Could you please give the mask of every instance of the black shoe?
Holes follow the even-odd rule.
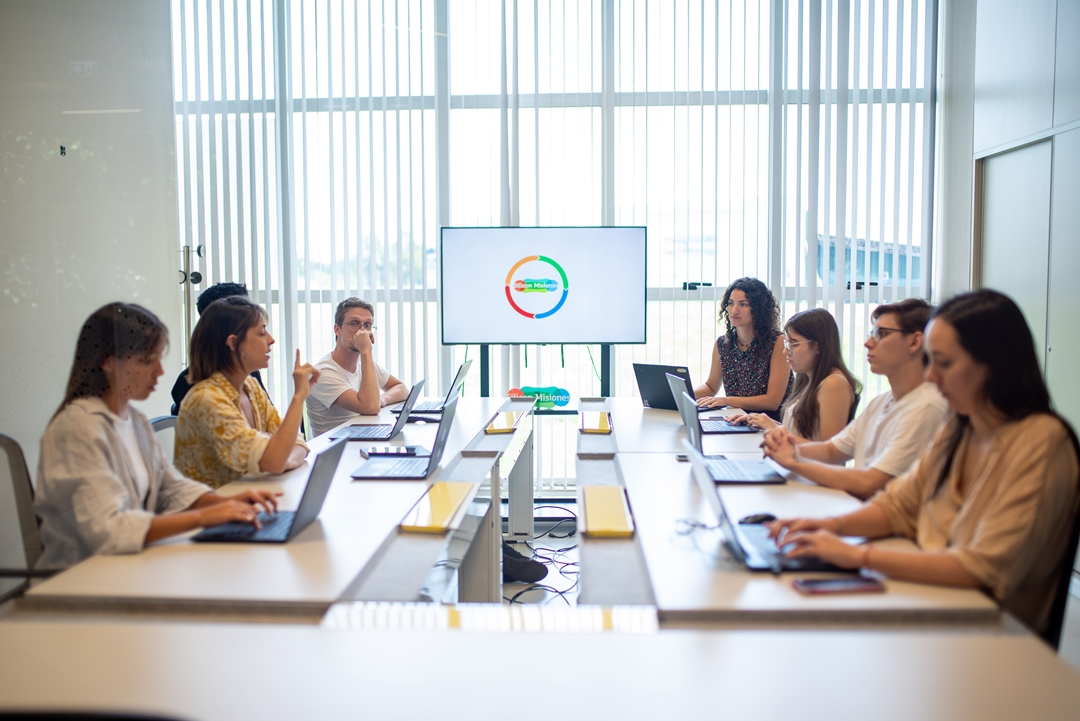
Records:
[[[503,582],[514,582],[535,583],[546,577],[548,570],[542,563],[525,558],[522,554],[512,551],[520,558],[514,558],[508,551],[504,544],[503,560]]]
[[[513,544],[512,544],[504,540],[502,542],[502,550],[504,557],[509,557],[518,560],[529,560],[529,558],[517,551]]]

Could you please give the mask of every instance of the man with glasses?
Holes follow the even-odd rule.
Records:
[[[314,434],[319,435],[358,415],[377,415],[384,406],[401,402],[407,398],[409,390],[402,382],[376,363],[373,358],[374,330],[374,307],[369,303],[353,296],[340,302],[336,309],[334,330],[336,341],[334,350],[314,365],[321,373],[319,382],[306,400],[309,420]]]
[[[828,441],[796,443],[783,427],[774,429],[765,434],[765,454],[787,469],[821,485],[846,491],[864,500],[882,488],[893,478],[905,472],[929,443],[948,415],[948,405],[935,386],[924,380],[925,355],[923,349],[923,332],[933,309],[922,299],[907,299],[897,303],[878,306],[872,314],[873,328],[865,344],[870,370],[887,378],[891,390],[871,400],[861,415]],[[843,465],[853,458],[853,468]]]

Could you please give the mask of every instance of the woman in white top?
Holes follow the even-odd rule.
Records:
[[[814,308],[793,315],[784,326],[784,349],[788,364],[797,376],[790,400],[783,407],[782,424],[797,443],[808,441],[827,441],[842,430],[853,417],[862,386],[847,368],[843,361],[837,325],[832,315],[826,309]],[[748,414],[734,417],[732,422],[745,423],[767,431],[782,425],[762,414]]]
[[[164,371],[161,359],[167,340],[167,329],[153,313],[135,304],[111,303],[94,312],[81,328],[65,398],[43,435],[35,501],[44,547],[43,567],[63,568],[98,553],[132,553],[140,551],[146,543],[201,527],[215,526],[236,520],[256,524],[259,506],[272,513],[276,508],[275,494],[252,489],[230,497],[216,495],[206,485],[190,480],[176,470],[154,438],[148,420],[128,402],[147,399]]]

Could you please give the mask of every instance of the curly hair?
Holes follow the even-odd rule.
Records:
[[[726,327],[725,334],[729,343],[733,341],[735,331],[728,316],[727,306],[733,291],[740,290],[746,295],[751,307],[751,316],[755,338],[761,339],[755,352],[758,357],[772,354],[772,344],[767,342],[780,334],[780,309],[775,297],[764,283],[757,278],[745,277],[736,280],[729,285],[724,294],[719,315],[718,322],[724,322]]]

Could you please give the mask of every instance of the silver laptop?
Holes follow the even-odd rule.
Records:
[[[390,440],[403,430],[408,420],[409,414],[408,410],[400,415],[394,424],[354,424],[340,429],[332,436],[332,440],[344,438],[351,440]],[[426,380],[420,380],[412,388],[408,397],[402,407],[407,409],[413,407]]]
[[[411,411],[415,413],[430,413],[435,414],[442,413],[446,403],[453,397],[460,392],[464,380],[468,373],[471,366],[472,360],[466,360],[460,367],[454,379],[451,384],[449,392],[445,400],[426,401],[415,406]],[[406,406],[403,404],[390,409],[392,413],[406,415],[408,414],[403,412]]]
[[[372,480],[381,479],[425,479],[437,468],[443,454],[452,425],[458,400],[456,395],[445,404],[431,455],[426,457],[408,457],[404,458],[382,457],[372,458],[360,466],[351,474],[351,478]],[[407,416],[403,413],[402,418]]]
[[[791,571],[815,572],[820,571],[857,573],[858,569],[844,569],[815,557],[788,558],[784,554],[790,547],[778,547],[773,539],[769,538],[769,530],[764,524],[737,524],[728,513],[722,499],[720,490],[712,479],[706,458],[688,442],[684,441],[695,480],[717,517],[725,545],[733,557],[752,571],[769,571],[775,573]]]
[[[745,424],[735,424],[720,418],[699,418],[698,422],[701,432],[705,434],[734,434],[759,433],[760,431]],[[685,392],[683,379],[677,375],[667,374],[667,379],[673,396],[678,403],[680,395]],[[700,413],[702,409],[695,403],[696,413]]]
[[[702,456],[706,463],[713,481],[717,483],[774,484],[784,483],[786,471],[769,460],[729,460],[723,455],[706,457]],[[684,392],[677,396],[680,414],[687,431],[690,443],[698,454],[702,454],[702,435],[698,425],[694,399]]]
[[[260,529],[249,523],[233,522],[206,529],[194,536],[192,540],[202,542],[284,543],[293,539],[318,517],[335,474],[343,450],[347,442],[343,439],[337,441],[318,454],[314,462],[297,511],[280,511],[271,516],[264,512],[259,514]]]

